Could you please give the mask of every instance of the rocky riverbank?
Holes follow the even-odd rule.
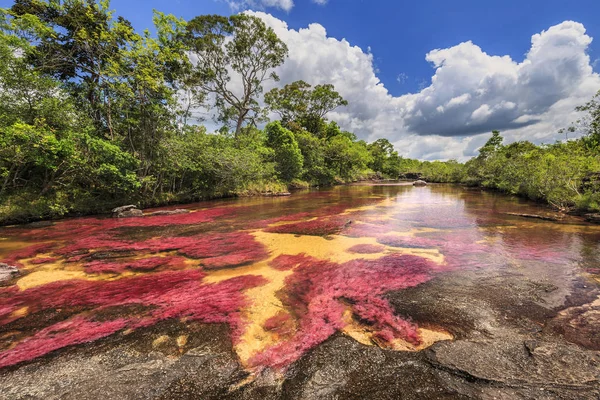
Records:
[[[399,315],[409,316],[422,326],[441,324],[455,336],[456,340],[440,342],[421,352],[399,352],[363,345],[342,334],[337,334],[296,362],[284,373],[266,370],[252,376],[242,368],[231,346],[225,326],[172,321],[128,334],[124,333],[93,344],[66,349],[27,364],[0,371],[3,398],[18,399],[34,398],[89,399],[105,398],[140,399],[230,398],[235,399],[391,399],[597,399],[600,395],[600,347],[597,315],[599,290],[584,279],[561,275],[558,270],[554,281],[537,281],[535,268],[545,268],[534,263],[525,276],[514,271],[492,272],[457,272],[411,289],[387,295]],[[572,329],[574,322],[589,329]]]

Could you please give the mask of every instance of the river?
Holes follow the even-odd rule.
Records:
[[[0,262],[19,267],[19,274],[0,284],[0,398],[401,398],[599,398],[600,351],[600,227],[571,216],[552,221],[513,214],[557,217],[551,211],[535,203],[495,193],[449,185],[414,186],[400,183],[351,185],[296,193],[289,197],[218,200],[158,210],[186,209],[186,213],[121,219],[92,217],[0,228]]]

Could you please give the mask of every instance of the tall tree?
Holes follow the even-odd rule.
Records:
[[[287,56],[288,49],[285,43],[278,38],[272,28],[266,26],[262,20],[256,17],[244,14],[239,14],[228,17],[209,15],[199,16],[188,22],[187,29],[188,33],[186,41],[194,58],[193,74],[196,86],[206,93],[214,96],[219,112],[220,120],[225,123],[234,122],[235,134],[237,138],[245,121],[249,120],[254,122],[261,117],[263,110],[258,101],[265,81],[279,79],[273,69],[282,64]]]
[[[113,135],[112,126],[110,118],[111,98],[108,88],[110,77],[121,62],[122,52],[136,35],[129,21],[120,17],[114,21],[107,0],[97,2],[93,0],[65,0],[61,2],[46,0],[16,0],[10,11],[17,17],[35,16],[50,29],[46,33],[36,38],[35,52],[28,53],[29,61],[40,71],[67,83],[72,93],[80,97],[80,101],[88,107],[88,111],[100,132]]]
[[[318,85],[313,88],[310,84],[300,80],[284,86],[282,89],[275,88],[265,94],[265,102],[269,107],[270,110],[278,114],[284,123],[296,122],[312,133],[317,135],[322,125],[321,122],[326,115],[330,112],[341,106],[345,106],[349,103],[335,90],[334,86],[330,84]]]

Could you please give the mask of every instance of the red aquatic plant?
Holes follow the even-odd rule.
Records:
[[[97,260],[90,262],[85,265],[85,271],[90,274],[99,273],[121,273],[128,269],[134,271],[149,271],[154,270],[160,267],[166,268],[171,270],[185,267],[186,258],[177,256],[168,256],[164,257],[152,257],[139,259],[120,261],[115,261]]]
[[[20,318],[13,313],[21,307],[28,306],[31,313],[52,309],[61,309],[70,308],[74,310],[86,309],[86,317],[73,317],[72,321],[78,321],[77,325],[67,321],[54,324],[19,342],[13,347],[0,353],[0,367],[32,359],[62,347],[93,340],[110,335],[118,330],[126,328],[134,329],[152,325],[162,320],[174,318],[185,318],[210,323],[228,323],[231,327],[234,340],[239,336],[243,327],[239,314],[247,301],[243,294],[243,290],[265,284],[264,278],[250,275],[234,278],[214,284],[202,284],[200,280],[204,274],[199,270],[186,270],[157,273],[111,281],[102,281],[98,282],[77,280],[57,282],[19,292],[13,287],[0,290],[0,326]],[[93,322],[93,316],[109,307],[116,307],[126,305],[142,305],[147,310],[132,316],[125,316],[101,322]]]
[[[14,348],[0,353],[0,368],[36,358],[47,354],[56,350],[67,346],[89,342],[108,336],[122,329],[126,326],[126,321],[122,319],[104,322],[95,322],[79,316],[69,320],[58,323],[41,330],[32,336],[23,340]]]
[[[340,233],[344,228],[352,223],[351,219],[346,216],[333,216],[329,217],[320,217],[314,220],[293,223],[271,227],[266,229],[265,231],[273,233],[282,233],[317,236],[325,236]]]
[[[249,363],[257,367],[266,365],[284,367],[299,358],[305,351],[322,342],[345,325],[343,317],[345,311],[349,309],[357,319],[365,322],[377,338],[388,342],[396,338],[401,338],[415,344],[419,344],[419,336],[415,325],[395,315],[390,305],[380,296],[386,292],[415,286],[430,279],[430,272],[436,269],[436,264],[420,257],[394,254],[376,260],[356,260],[341,264],[300,255],[279,259],[278,264],[292,265],[294,273],[286,279],[286,289],[282,296],[283,304],[297,320],[297,329],[293,337],[258,354]]]
[[[282,254],[277,257],[271,261],[269,265],[274,268],[281,271],[293,269],[295,267],[305,260],[305,256],[301,254],[302,255],[288,255]]]
[[[29,263],[36,265],[50,263],[56,262],[59,259],[55,257],[44,257],[42,258],[35,258],[30,260]]]
[[[5,258],[0,260],[0,262],[4,262],[8,264],[13,264],[17,265],[22,266],[21,260],[35,257],[36,255],[45,253],[49,251],[57,245],[54,243],[37,243],[12,252]]]
[[[294,333],[295,324],[293,318],[289,314],[282,311],[274,316],[270,318],[263,324],[263,328],[267,331],[276,333],[280,336],[288,337]]]

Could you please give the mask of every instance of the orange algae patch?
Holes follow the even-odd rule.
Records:
[[[29,311],[29,307],[25,306],[24,306],[12,312],[9,316],[9,318],[17,319],[25,316],[28,315]]]
[[[49,264],[44,264],[37,266],[30,272],[15,283],[20,290],[25,290],[52,283],[57,282],[76,279],[91,281],[103,281],[116,279],[113,275],[99,274],[91,275],[83,271],[81,266],[66,263],[59,261]],[[120,278],[138,275],[139,273],[130,271],[126,271],[117,277]]]
[[[280,271],[271,267],[267,260],[253,265],[234,269],[225,269],[208,273],[202,282],[207,283],[215,283],[225,281],[232,278],[247,275],[253,275],[260,276],[266,280],[265,284],[245,291],[245,295],[249,300],[247,307],[243,310],[241,318],[244,322],[242,332],[234,347],[243,365],[247,366],[248,360],[263,348],[276,342],[278,338],[277,333],[264,328],[265,323],[284,308],[276,293],[283,288],[286,277],[290,275],[293,271]]]

